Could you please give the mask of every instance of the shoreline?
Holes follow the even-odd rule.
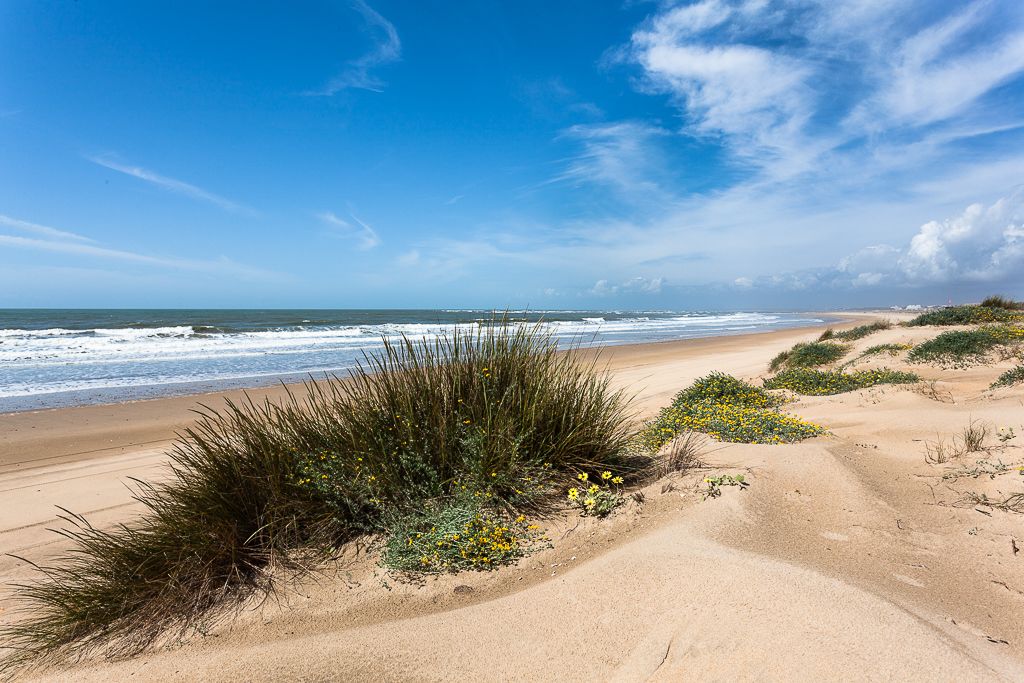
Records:
[[[296,370],[280,367],[280,360],[270,363],[279,367],[254,368],[239,374],[213,374],[206,378],[199,375],[188,379],[171,377],[167,382],[151,381],[135,384],[124,384],[113,378],[104,379],[109,385],[86,386],[0,397],[0,415],[91,405],[109,405],[165,398],[216,394],[240,390],[265,389],[283,384],[296,385],[313,378],[322,379],[332,376],[344,376],[361,357],[357,354],[351,357],[335,358],[306,370]],[[752,326],[756,329],[703,329],[670,338],[659,338],[656,328],[637,335],[635,339],[622,339],[623,332],[603,330],[598,326],[591,332],[573,337],[555,336],[562,342],[579,342],[582,348],[644,345],[698,339],[740,336],[792,329],[800,329],[822,324],[814,318],[824,318],[824,324],[839,324],[842,320],[842,313],[801,312],[791,314],[799,317],[799,321],[787,320]],[[158,358],[138,362],[118,361],[123,376],[134,376],[137,371]],[[379,337],[373,337],[374,341],[366,341],[366,345],[344,353],[352,353],[356,350],[372,353],[379,351]],[[318,352],[318,344],[312,343],[303,349],[295,362],[300,367],[304,366],[301,357]],[[60,364],[46,369],[47,374],[59,373]],[[197,371],[205,361],[201,355],[194,363]],[[419,333],[410,333],[410,338],[417,339]],[[617,320],[613,318],[608,324],[615,325]],[[74,364],[75,360],[69,357],[68,363]],[[17,361],[11,370],[17,370]]]
[[[300,399],[305,393],[304,382],[293,382],[123,401],[25,410],[0,413],[0,468],[29,464],[42,459],[58,461],[91,454],[125,453],[135,449],[167,445],[176,438],[176,433],[195,420],[195,409],[202,405],[216,409],[227,400],[241,402],[249,398],[258,402],[265,400],[280,401],[290,393]],[[885,315],[880,312],[852,314],[850,319],[839,319],[779,330],[613,345],[580,350],[585,356],[598,353],[613,373],[647,363],[655,363],[667,356],[689,356],[746,347],[753,339],[769,344],[813,333],[828,327],[840,328]],[[817,315],[839,318],[837,313],[811,313]]]

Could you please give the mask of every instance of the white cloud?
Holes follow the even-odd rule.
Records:
[[[136,178],[150,183],[165,190],[215,205],[227,211],[255,216],[257,212],[253,209],[186,182],[165,176],[144,168],[127,164],[104,156],[87,157],[89,161],[104,167]]]
[[[352,7],[361,14],[368,29],[376,35],[377,43],[370,51],[358,58],[349,62],[341,73],[329,81],[323,89],[312,94],[330,96],[348,88],[362,89],[380,93],[386,84],[371,72],[378,67],[397,61],[401,58],[401,43],[394,25],[373,9],[363,0],[355,0]]]
[[[665,282],[664,278],[660,277],[650,279],[639,276],[614,284],[605,279],[598,280],[588,293],[598,296],[609,296],[629,293],[652,294],[660,293]]]
[[[565,169],[549,182],[590,183],[606,186],[618,191],[631,200],[646,201],[665,194],[656,179],[664,171],[660,152],[653,143],[656,138],[666,136],[668,132],[656,126],[640,122],[627,121],[608,124],[576,125],[564,131],[562,137],[580,142],[582,152],[569,160]]]
[[[332,234],[348,237],[355,238],[359,249],[364,250],[372,249],[380,244],[380,238],[372,227],[358,218],[350,212],[349,216],[355,225],[339,217],[332,212],[322,212],[315,215],[332,229]]]
[[[828,0],[782,0],[778,2],[705,0],[659,11],[635,33],[621,55],[641,67],[647,89],[669,94],[684,113],[683,128],[687,133],[718,138],[736,158],[761,169],[766,179],[784,179],[848,165],[863,173],[862,149],[918,142],[941,144],[951,141],[943,125],[969,113],[978,128],[1008,125],[1000,111],[977,106],[989,92],[1024,73],[1024,31],[1020,14],[1008,11],[1009,3],[985,2],[950,11],[922,12],[920,4],[902,0],[866,0],[843,2]],[[885,170],[881,159],[870,159],[875,173]],[[903,163],[898,150],[888,156],[895,163]]]
[[[868,246],[841,259],[834,267],[782,273],[753,279],[746,277],[736,280],[734,284],[740,288],[755,285],[799,289],[813,285],[833,287],[920,286],[965,283],[993,283],[1018,281],[1024,272],[1024,188],[987,206],[975,203],[950,218],[925,222],[903,247],[884,244]]]
[[[0,215],[0,225],[17,230],[43,236],[48,238],[70,240],[78,242],[94,242],[90,238],[74,233],[57,229],[50,227],[16,219],[4,215]]]
[[[919,126],[946,119],[961,112],[990,90],[1021,72],[1024,67],[1024,33],[1016,31],[984,41],[972,49],[965,49],[958,44],[967,32],[976,28],[984,17],[985,3],[977,3],[966,7],[963,11],[924,29],[906,39],[891,61],[878,69],[881,86],[878,92],[855,113],[869,127],[880,118],[883,124],[904,123]]]
[[[160,268],[227,274],[253,278],[278,277],[274,273],[242,265],[224,257],[211,260],[200,260],[148,255],[135,252],[110,248],[97,245],[94,241],[79,235],[50,228],[45,234],[49,239],[45,240],[14,235],[0,234],[0,246],[39,251],[68,254],[90,258],[127,262]],[[25,222],[3,217],[11,222],[23,225],[35,225]],[[8,222],[0,221],[0,224],[8,225]]]

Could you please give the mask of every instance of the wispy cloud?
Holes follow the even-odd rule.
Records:
[[[657,126],[637,121],[626,121],[604,124],[575,125],[562,132],[561,137],[579,143],[581,151],[567,161],[562,171],[548,182],[550,183],[597,184],[621,193],[625,198],[637,201],[648,201],[665,193],[657,181],[664,171],[662,154],[655,143],[656,139],[666,136],[668,132]]]
[[[352,222],[343,219],[332,212],[321,212],[315,216],[331,229],[331,234],[355,239],[359,249],[364,250],[372,249],[380,244],[380,238],[372,227],[350,212],[349,217]]]
[[[373,34],[376,43],[372,49],[357,59],[349,61],[343,71],[332,79],[321,89],[308,94],[329,96],[350,88],[381,92],[386,84],[372,72],[377,68],[401,59],[401,43],[394,25],[362,0],[355,0],[353,7],[363,18],[367,31]]]
[[[78,256],[132,263],[167,269],[230,274],[254,278],[277,277],[275,273],[239,264],[225,257],[209,260],[200,260],[151,255],[101,246],[90,239],[77,234],[38,225],[0,215],[0,225],[41,235],[50,239],[4,234],[0,234],[0,246],[46,252],[70,254]]]
[[[76,242],[94,242],[90,238],[71,232],[61,230],[54,228],[17,219],[4,215],[0,215],[0,226],[6,227],[21,231],[56,239],[70,240]]]
[[[254,209],[216,194],[187,182],[165,176],[145,168],[128,164],[106,156],[89,156],[88,160],[103,167],[125,174],[152,184],[164,190],[209,203],[231,212],[254,216],[259,214]]]

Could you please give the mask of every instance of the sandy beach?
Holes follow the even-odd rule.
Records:
[[[278,601],[243,611],[206,634],[124,661],[92,663],[34,674],[42,680],[625,680],[1020,680],[1024,675],[1024,528],[1020,515],[963,503],[967,492],[1007,493],[1022,475],[1014,469],[1024,461],[1024,436],[1001,443],[993,435],[1000,426],[1024,432],[1024,388],[987,389],[1009,361],[959,370],[912,365],[886,357],[854,366],[912,368],[926,380],[918,385],[877,387],[826,397],[802,397],[786,409],[829,429],[828,435],[789,445],[722,444],[709,439],[701,458],[707,467],[653,483],[606,521],[563,514],[544,521],[554,546],[497,571],[428,578],[421,586],[396,581],[381,570],[372,554],[350,547],[326,575],[301,582]],[[59,504],[100,526],[130,521],[140,506],[130,498],[131,479],[159,479],[174,435],[191,423],[197,403],[217,407],[225,396],[241,401],[243,393],[216,394],[0,415],[0,624],[13,618],[10,584],[32,576],[26,561],[46,562],[67,545],[48,529],[58,524]],[[824,327],[609,348],[604,353],[617,385],[637,393],[636,412],[648,418],[695,378],[716,369],[759,384],[772,357],[796,342],[815,339]],[[926,444],[958,434],[974,420],[991,428],[989,450],[940,465],[925,462]],[[704,500],[697,488],[708,472],[744,472],[751,484],[747,490],[727,489],[720,498]],[[935,336],[936,328],[892,328],[853,343],[855,351],[873,344],[913,343]],[[1014,470],[994,477],[965,474],[982,457]],[[899,314],[843,314],[845,329],[868,319],[902,319]],[[252,390],[251,397],[279,399],[284,388]]]

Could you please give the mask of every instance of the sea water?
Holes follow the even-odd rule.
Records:
[[[133,400],[242,387],[262,386],[332,373],[342,375],[366,354],[380,348],[384,338],[433,339],[462,325],[468,329],[495,320],[492,311],[476,310],[89,310],[0,309],[0,412]],[[559,344],[608,345],[651,342],[765,331],[821,323],[823,318],[800,313],[665,311],[510,311],[502,313],[517,321],[541,323]]]

